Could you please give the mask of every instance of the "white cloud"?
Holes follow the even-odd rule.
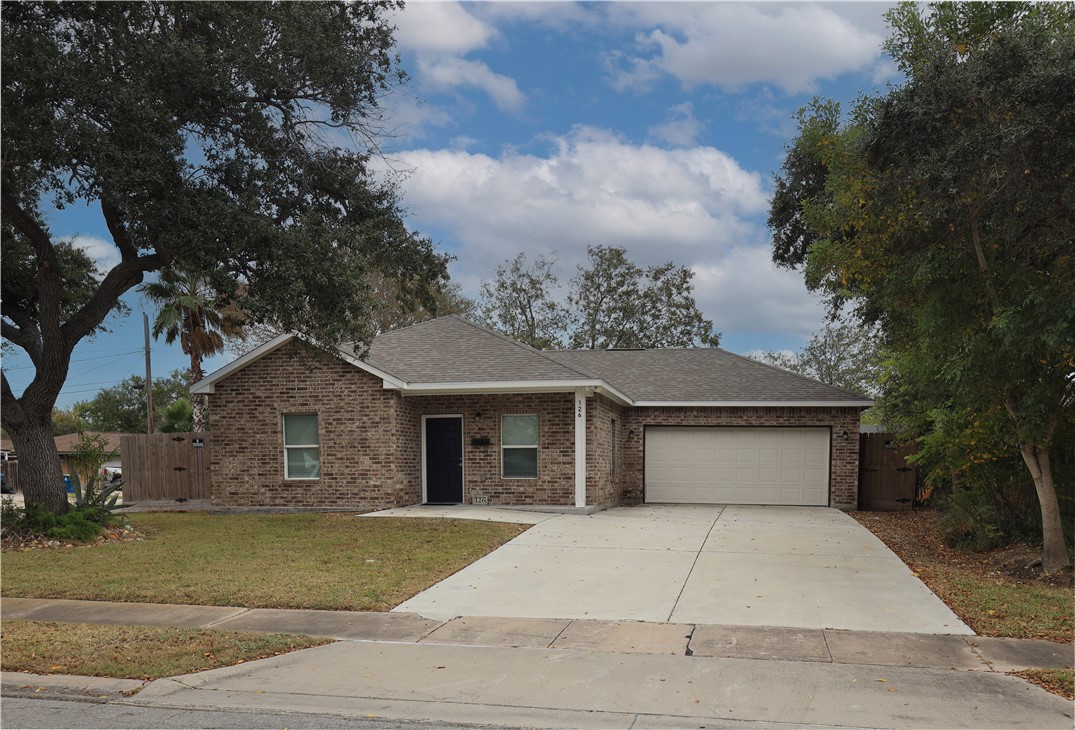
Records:
[[[402,49],[413,52],[416,60],[415,78],[419,89],[436,92],[448,92],[467,87],[486,93],[496,106],[507,113],[519,114],[527,99],[513,78],[495,72],[484,62],[464,58],[467,54],[484,48],[493,41],[501,38],[499,31],[491,24],[471,12],[478,6],[465,6],[456,2],[419,2],[408,4],[395,18],[397,28],[396,39]]]
[[[617,3],[609,6],[610,17],[622,24],[648,29],[638,35],[639,54],[622,61],[612,80],[615,88],[645,90],[663,73],[671,75],[688,88],[709,84],[729,91],[757,82],[772,83],[791,93],[813,90],[817,80],[872,66],[880,56],[882,36],[864,27],[857,10],[846,17],[836,6],[721,3]]]
[[[550,139],[549,151],[539,154],[504,153],[497,157],[460,150],[414,150],[399,154],[399,163],[412,171],[401,185],[414,228],[443,237],[452,242],[453,277],[473,296],[481,280],[492,276],[495,266],[518,253],[557,255],[563,280],[569,279],[590,244],[623,245],[635,261],[646,266],[670,260],[696,270],[696,300],[723,331],[741,327],[808,334],[814,329],[816,309],[798,274],[777,271],[771,262],[760,218],[768,206],[767,194],[759,174],[745,170],[728,154],[709,146],[670,149],[632,144],[606,130],[582,127]]]
[[[730,156],[712,147],[668,150],[647,145],[635,146],[602,129],[579,127],[566,136],[552,138],[552,150],[545,156],[506,153],[497,158],[456,150],[414,150],[398,155],[400,163],[413,171],[403,184],[407,206],[414,212],[419,228],[430,225],[449,232],[461,244],[460,258],[496,262],[519,250],[578,252],[590,244],[607,243],[627,246],[646,264],[675,257],[683,263],[756,234],[756,226],[747,219],[768,207],[760,176],[742,169]]]
[[[686,102],[671,108],[665,121],[650,128],[648,132],[651,137],[675,146],[690,146],[695,144],[698,136],[704,129],[704,124],[694,116],[692,102]]]
[[[418,67],[422,84],[428,88],[445,91],[461,87],[472,87],[484,91],[498,108],[508,113],[518,113],[525,103],[526,98],[512,78],[493,72],[484,62],[468,60],[452,56],[440,56],[435,58],[419,57]]]
[[[103,279],[106,273],[121,262],[121,254],[114,244],[96,236],[80,234],[63,239],[69,242],[75,247],[81,249],[95,262],[100,273],[94,275],[98,281]]]
[[[416,2],[407,4],[403,12],[397,14],[395,20],[397,28],[396,41],[403,48],[420,52],[447,53],[460,55],[485,47],[490,41],[498,36],[498,30],[471,14],[457,2]]]
[[[806,289],[801,273],[776,267],[772,262],[769,246],[762,244],[754,246],[735,246],[714,261],[694,266],[696,299],[718,327],[728,330],[791,334],[805,338],[821,327],[826,312],[823,303]]]

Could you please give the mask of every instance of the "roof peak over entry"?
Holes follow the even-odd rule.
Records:
[[[347,347],[339,351],[340,358],[383,379],[385,386],[413,395],[456,392],[567,392],[579,388],[592,388],[624,404],[647,406],[805,406],[866,407],[873,404],[868,398],[716,348],[639,350],[588,350],[540,351],[456,315],[448,315],[377,336],[370,345],[368,357],[363,362]],[[212,393],[214,383],[292,340],[295,335],[284,335],[271,341],[217,371],[195,385],[191,392]]]

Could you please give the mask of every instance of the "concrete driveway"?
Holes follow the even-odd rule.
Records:
[[[558,515],[544,519],[494,552],[395,608],[443,621],[458,616],[590,619],[958,634],[973,634],[886,546],[848,515],[830,508],[735,506],[643,506],[610,509],[591,515]]]

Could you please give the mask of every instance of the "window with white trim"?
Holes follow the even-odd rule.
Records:
[[[310,414],[285,414],[283,418],[285,479],[316,479],[320,477],[320,455],[318,421],[317,413]]]
[[[538,467],[538,415],[503,415],[502,420],[501,440],[502,460],[502,478],[536,478]]]

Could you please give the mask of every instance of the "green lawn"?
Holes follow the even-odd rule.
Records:
[[[524,526],[469,520],[394,518],[363,518],[340,514],[258,515],[211,515],[203,513],[131,514],[132,524],[148,536],[143,542],[110,543],[100,546],[4,553],[1,589],[3,596],[260,607],[384,611],[480,558],[524,530]]]
[[[328,643],[332,640],[280,633],[268,634],[180,628],[101,625],[21,621],[5,621],[1,623],[3,652],[0,661],[3,670],[47,674],[54,673],[150,680],[237,664]]]

